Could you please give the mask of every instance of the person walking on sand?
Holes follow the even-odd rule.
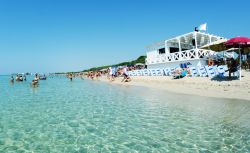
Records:
[[[123,75],[124,77],[121,82],[130,82],[131,80],[131,79],[128,74],[127,69],[129,68],[125,67],[123,69]]]
[[[109,79],[110,81],[114,81],[114,74],[115,76],[114,68],[110,67],[109,68]]]

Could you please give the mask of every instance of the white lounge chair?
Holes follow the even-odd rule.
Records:
[[[216,65],[212,66],[215,74],[216,75],[220,74],[218,72],[218,67],[219,66]]]
[[[216,76],[216,73],[214,69],[214,66],[205,66],[206,71],[208,75],[208,77],[212,78]]]
[[[151,74],[152,76],[156,76],[156,69],[150,69]]]
[[[136,70],[137,77],[138,76],[142,76],[142,74],[143,74],[141,70]]]
[[[188,68],[190,69],[191,76],[194,77],[194,76],[198,76],[198,73],[197,68],[193,67]]]
[[[144,77],[145,76],[149,76],[150,75],[150,71],[148,69],[144,69],[143,72]]]
[[[171,76],[175,74],[176,68],[171,68],[170,71],[169,75],[170,73],[170,77]]]
[[[171,69],[169,68],[164,68],[163,71],[166,76],[169,76],[171,71]]]
[[[201,66],[203,67],[198,67],[198,70],[199,76],[204,77],[206,77],[208,75],[206,71],[205,67]]]
[[[131,76],[132,76],[132,71],[128,71],[128,75]]]
[[[133,69],[132,74],[133,76],[137,76],[135,69],[134,71]]]
[[[226,69],[227,71],[227,66],[225,65],[221,65],[217,67],[217,70],[218,74],[216,74],[220,77],[225,77]]]
[[[163,76],[163,70],[161,69],[155,69],[156,75],[159,76]]]
[[[135,70],[133,71],[135,76],[138,76],[137,70]]]

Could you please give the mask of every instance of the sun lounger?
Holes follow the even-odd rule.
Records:
[[[135,71],[134,69],[132,72],[132,76],[137,76],[136,72]]]
[[[207,75],[206,69],[203,67],[198,67],[198,70],[199,76],[204,77],[208,76]]]
[[[216,65],[212,66],[215,74],[216,75],[220,74],[218,72],[218,67],[219,66]]]
[[[134,76],[138,76],[137,71],[138,70],[134,70],[134,72],[133,70]]]
[[[226,65],[221,65],[217,67],[217,70],[218,74],[216,74],[220,77],[225,77],[226,69]]]
[[[197,68],[193,67],[188,68],[190,69],[191,76],[194,77],[194,76],[198,76],[198,73]]]
[[[170,77],[171,76],[175,74],[176,68],[171,68],[170,71],[169,75],[170,73]]]
[[[143,76],[144,72],[143,74],[143,70],[140,70],[140,75]]]
[[[156,69],[150,69],[151,76],[156,76]]]
[[[134,75],[132,73],[132,71],[128,71],[128,75],[130,76]]]
[[[161,69],[156,69],[155,72],[156,70],[156,75],[159,76],[163,76],[163,70]]]
[[[206,71],[208,75],[208,77],[212,78],[216,76],[216,72],[214,71],[214,67],[212,66],[205,66]]]
[[[137,76],[142,76],[142,71],[141,70],[137,70],[135,71]]]
[[[169,76],[171,71],[171,69],[169,68],[165,68],[163,69],[164,75]]]
[[[149,76],[150,74],[149,70],[147,69],[143,69],[145,70],[141,70],[143,71],[143,75],[145,76]]]

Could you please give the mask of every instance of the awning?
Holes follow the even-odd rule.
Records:
[[[220,39],[218,40],[213,42],[209,44],[202,46],[201,49],[207,49],[215,51],[223,51],[227,50],[226,46],[223,44],[228,40],[226,39]]]

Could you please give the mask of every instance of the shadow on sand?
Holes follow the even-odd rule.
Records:
[[[221,77],[218,76],[211,78],[211,80],[216,81],[222,82],[223,81],[230,81],[239,80],[239,77],[237,76],[232,76],[231,78],[227,77]],[[242,77],[244,77],[243,75]]]

